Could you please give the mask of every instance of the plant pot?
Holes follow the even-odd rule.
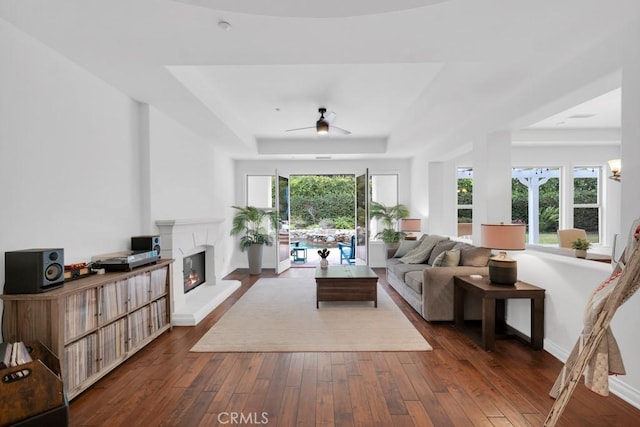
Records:
[[[327,268],[329,263],[328,264],[328,260],[326,258],[322,258],[320,262],[320,267],[323,268]]]
[[[260,274],[262,269],[263,245],[261,244],[252,244],[247,250],[249,267],[249,274],[253,275]]]
[[[579,258],[586,258],[587,254],[587,250],[580,250],[576,249],[575,252],[575,256]]]

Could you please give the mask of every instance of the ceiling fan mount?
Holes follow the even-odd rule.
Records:
[[[336,116],[336,113],[332,112],[328,113],[325,118],[327,111],[326,107],[319,107],[318,111],[320,114],[320,118],[316,122],[315,127],[317,135],[334,134],[340,134],[347,135],[351,133],[350,131],[343,129],[333,125],[332,123]],[[313,129],[313,126],[300,128],[288,129],[287,128],[286,132],[296,131],[308,129]]]

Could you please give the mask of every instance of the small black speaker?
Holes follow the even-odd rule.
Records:
[[[5,277],[4,294],[23,294],[43,292],[64,284],[64,250],[60,248],[50,248],[46,249],[31,249],[16,251],[5,252]]]
[[[160,236],[156,235],[149,235],[145,236],[137,236],[131,237],[131,249],[134,251],[149,251],[153,250],[157,251],[157,255],[160,256],[161,247],[160,242]]]

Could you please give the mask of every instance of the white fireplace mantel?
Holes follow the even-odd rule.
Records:
[[[157,220],[156,224],[159,230],[161,239],[161,257],[174,259],[172,279],[172,325],[177,326],[194,326],[205,317],[236,290],[240,287],[240,282],[235,280],[222,280],[219,259],[215,251],[215,244],[219,234],[219,228],[224,219],[218,218],[203,219],[187,219]],[[206,265],[206,279],[204,283],[185,294],[183,283],[183,257],[202,251],[205,251]]]

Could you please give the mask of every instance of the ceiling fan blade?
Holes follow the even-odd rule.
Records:
[[[315,129],[315,126],[310,126],[312,127],[306,127],[290,129],[285,130],[285,132],[297,131],[301,130],[310,129]]]
[[[330,124],[334,121],[336,117],[336,113],[334,112],[329,112],[324,118],[326,122],[327,122]]]
[[[331,125],[329,128],[329,133],[337,133],[347,135],[352,133],[349,131],[336,126]]]

